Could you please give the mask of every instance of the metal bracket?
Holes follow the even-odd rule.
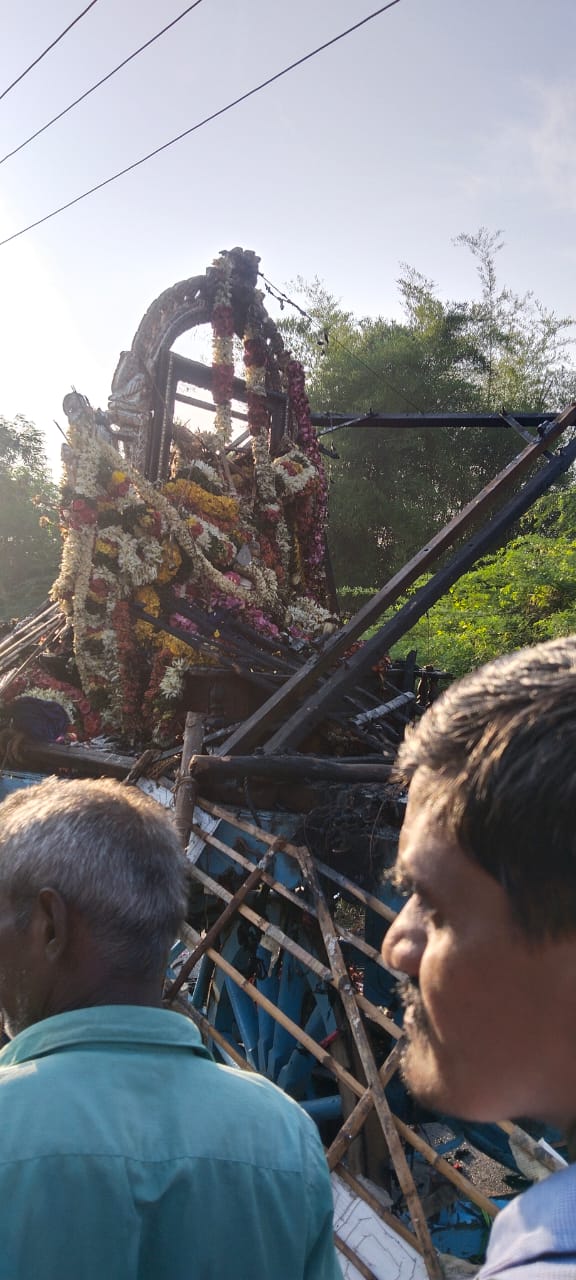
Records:
[[[536,443],[538,439],[545,436],[548,423],[543,423],[538,429],[536,433],[532,432],[529,428],[525,427],[516,420],[512,415],[503,411],[501,417],[506,424],[513,429],[526,441],[530,444]],[[543,455],[549,462],[555,456],[548,450],[543,450]]]

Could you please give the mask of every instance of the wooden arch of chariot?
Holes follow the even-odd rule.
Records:
[[[259,259],[252,251],[235,248],[222,254],[220,260],[203,274],[178,283],[161,294],[148,309],[135,335],[130,351],[122,353],[113,378],[108,410],[108,419],[116,425],[133,463],[153,482],[166,476],[170,449],[174,436],[174,413],[177,402],[213,412],[215,405],[206,400],[189,396],[178,390],[181,383],[211,391],[213,383],[213,371],[210,367],[176,354],[172,348],[177,339],[190,330],[210,323],[213,318],[215,298],[221,279],[222,261],[228,265],[230,301],[233,313],[235,336],[243,338],[248,327],[256,332],[265,345],[267,403],[270,414],[270,451],[274,456],[281,437],[294,429],[286,413],[285,366],[290,358],[276,324],[268,314],[257,286]],[[246,382],[235,377],[232,386],[233,400],[245,401],[247,396]],[[237,410],[232,410],[234,419],[247,421],[247,415]]]

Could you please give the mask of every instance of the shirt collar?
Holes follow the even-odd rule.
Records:
[[[0,1052],[0,1068],[11,1066],[59,1051],[64,1048],[82,1048],[94,1043],[121,1046],[166,1046],[191,1050],[199,1056],[211,1059],[211,1055],[202,1043],[199,1031],[187,1017],[170,1010],[148,1006],[106,1005],[80,1009],[46,1018],[21,1032]]]

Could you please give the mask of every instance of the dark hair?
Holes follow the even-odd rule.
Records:
[[[154,975],[160,971],[186,912],[186,861],[169,812],[134,788],[111,781],[59,780],[52,778],[38,785],[17,791],[0,805],[0,888],[11,900],[21,925],[25,925],[35,898],[43,886],[56,889],[65,901],[82,913],[116,971]]]
[[[420,770],[426,798],[441,824],[456,838],[461,847],[506,888],[514,915],[526,935],[534,940],[576,932],[576,635],[542,644],[493,661],[450,686],[407,736],[398,757],[398,773],[407,780]]]

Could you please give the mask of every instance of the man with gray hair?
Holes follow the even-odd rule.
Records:
[[[384,938],[383,953],[387,965],[401,973],[407,1038],[403,1070],[408,1087],[426,1106],[471,1120],[496,1122],[522,1116],[546,1121],[566,1131],[570,1155],[575,1155],[576,1130],[576,636],[527,649],[486,665],[452,686],[426,714],[400,750],[399,771],[411,783],[396,872],[409,899]],[[576,1280],[576,1167],[572,1165],[519,1196],[496,1220],[481,1280]]]
[[[10,1042],[0,1055],[0,1280],[215,1280],[272,1277],[276,1280],[338,1280],[340,1273],[333,1247],[330,1180],[316,1128],[299,1107],[263,1078],[216,1065],[189,1019],[161,1007],[163,973],[186,907],[186,863],[167,812],[136,790],[112,782],[50,781],[13,794],[0,807],[0,1001]]]

